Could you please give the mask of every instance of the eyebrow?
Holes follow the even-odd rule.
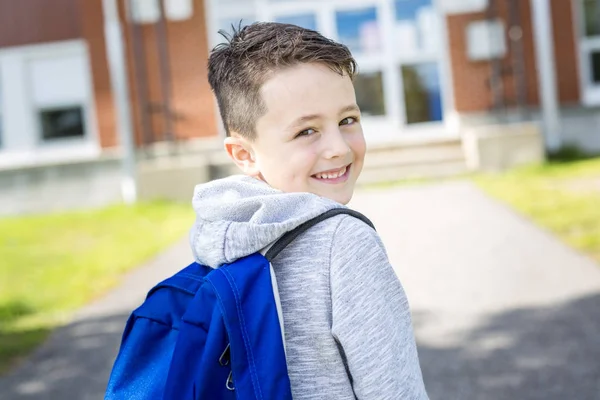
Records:
[[[290,129],[296,128],[307,122],[315,120],[320,118],[323,116],[320,114],[312,114],[306,115],[301,117],[297,119],[287,127]],[[339,114],[341,114],[352,111],[360,112],[359,107],[355,104],[351,104],[340,109]]]

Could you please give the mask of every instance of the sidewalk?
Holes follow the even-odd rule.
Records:
[[[365,193],[355,199],[353,206],[371,217],[385,241],[389,255],[405,287],[412,308],[422,367],[430,399],[483,400],[525,399],[529,400],[600,399],[600,267],[588,258],[578,254],[503,205],[488,198],[468,182],[452,182],[446,184],[395,189]]]
[[[504,206],[488,198],[466,181],[441,184],[363,191],[355,196],[352,206],[372,219],[382,237],[411,302],[424,377],[431,399],[479,400],[530,399],[600,399],[600,268],[589,259],[576,253]],[[152,284],[187,264],[192,259],[185,239],[155,260],[128,276],[122,286],[103,299],[83,309],[72,324],[55,332],[46,344],[9,376],[0,379],[0,392],[4,400],[31,399],[98,399],[102,397],[126,318]]]

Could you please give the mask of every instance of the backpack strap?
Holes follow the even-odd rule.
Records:
[[[271,247],[266,253],[265,256],[270,262],[284,249],[301,234],[320,222],[341,214],[346,214],[354,217],[364,222],[372,228],[375,229],[374,225],[367,217],[356,211],[346,208],[336,208],[327,211],[303,223],[294,229],[285,234],[276,242]]]

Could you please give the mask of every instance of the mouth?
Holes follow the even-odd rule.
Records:
[[[346,182],[350,174],[352,164],[348,164],[348,165],[341,168],[326,171],[315,174],[311,176],[312,178],[317,180],[317,181],[329,184],[337,184]]]

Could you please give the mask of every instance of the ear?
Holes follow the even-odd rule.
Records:
[[[252,146],[248,140],[238,135],[234,134],[232,136],[225,138],[224,143],[225,150],[233,161],[242,171],[246,175],[256,177],[260,175]]]

